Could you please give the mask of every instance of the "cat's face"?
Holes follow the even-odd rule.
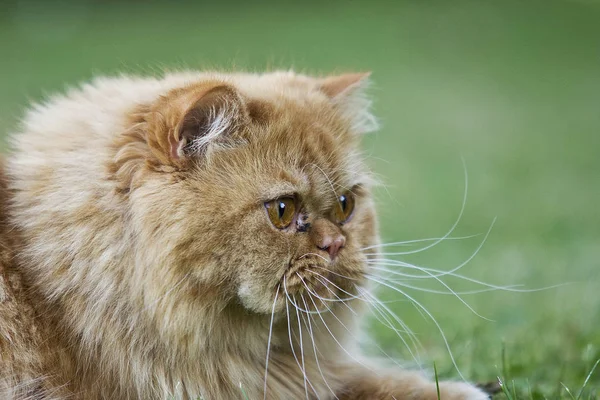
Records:
[[[172,297],[165,303],[178,302],[180,310],[185,303],[190,310],[206,301],[236,302],[252,312],[270,314],[273,309],[284,310],[286,298],[302,308],[321,309],[327,304],[318,298],[345,298],[363,283],[366,261],[363,249],[378,242],[376,220],[369,188],[371,181],[358,149],[360,129],[355,123],[367,110],[347,108],[365,106],[352,97],[363,77],[356,75],[322,81],[285,75],[256,78],[251,85],[243,79],[225,84],[212,82],[174,91],[145,111],[143,128],[150,132],[146,137],[152,149],[146,169],[130,194],[134,216],[148,258],[143,264],[153,263],[146,288],[151,298]],[[278,292],[278,303],[273,303]]]

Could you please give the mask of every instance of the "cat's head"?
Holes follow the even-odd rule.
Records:
[[[263,75],[229,75],[209,77],[171,90],[155,101],[135,111],[131,128],[118,140],[115,174],[121,185],[122,195],[128,198],[138,254],[137,266],[146,302],[171,313],[190,311],[208,304],[238,303],[252,312],[270,314],[273,308],[283,310],[287,298],[303,308],[323,308],[324,304],[319,298],[346,297],[362,284],[366,266],[364,248],[377,243],[376,219],[370,192],[371,179],[359,150],[360,135],[374,128],[375,122],[363,93],[369,74],[349,74],[324,78],[315,78],[288,73],[274,73]]]

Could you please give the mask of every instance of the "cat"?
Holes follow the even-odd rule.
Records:
[[[379,237],[371,188],[374,181],[358,148],[362,134],[377,128],[365,92],[370,74],[352,73],[320,78],[290,72],[250,73],[180,72],[160,76],[100,78],[30,109],[19,132],[11,135],[12,149],[1,172],[0,247],[0,397],[7,399],[415,399],[438,399],[436,384],[418,372],[386,366],[361,354],[358,347],[359,323],[369,297],[368,258],[377,256]],[[469,383],[448,381],[438,384],[442,400],[481,400],[489,396]]]

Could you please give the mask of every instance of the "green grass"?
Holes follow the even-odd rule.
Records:
[[[440,400],[441,400],[440,390],[439,383],[439,379],[435,362],[434,363],[433,365],[434,369],[434,374],[436,389],[437,399]]]
[[[494,217],[498,218],[482,250],[460,271],[469,277],[500,285],[522,284],[528,289],[568,282],[572,284],[533,293],[492,292],[463,296],[475,310],[493,322],[478,317],[452,296],[416,292],[413,296],[431,311],[443,329],[463,376],[482,383],[500,378],[503,383],[500,399],[596,399],[600,393],[600,370],[592,370],[600,356],[600,300],[598,279],[600,268],[600,3],[592,1],[493,0],[407,0],[371,2],[273,2],[196,5],[157,3],[84,2],[7,3],[0,15],[0,130],[3,136],[15,127],[22,109],[28,102],[92,76],[119,72],[154,73],[164,68],[193,67],[219,67],[258,70],[288,66],[311,72],[373,70],[375,108],[383,123],[382,131],[363,140],[371,163],[387,185],[377,193],[384,240],[393,241],[442,236],[452,224],[460,208],[464,183],[461,157],[465,159],[470,178],[466,211],[454,235],[485,233]],[[437,327],[407,302],[388,303],[417,334],[422,345],[421,360],[426,368],[435,365],[441,379],[458,377]],[[473,253],[482,237],[468,239],[444,242],[425,252],[402,258],[409,262],[449,270]],[[388,353],[410,359],[410,355],[395,334],[374,321],[368,324],[373,337]],[[450,278],[447,283],[456,290],[476,287]],[[390,290],[381,290],[380,297],[389,301],[397,298]],[[431,281],[427,287],[445,290]]]

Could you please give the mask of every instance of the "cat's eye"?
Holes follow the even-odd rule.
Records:
[[[269,219],[274,226],[279,229],[284,229],[290,226],[293,221],[296,214],[296,206],[294,198],[290,197],[282,197],[265,203],[265,205]]]
[[[346,192],[338,197],[338,200],[335,206],[334,211],[334,217],[337,223],[341,224],[347,222],[351,216],[354,209],[355,204],[355,200],[353,194],[349,192]]]

